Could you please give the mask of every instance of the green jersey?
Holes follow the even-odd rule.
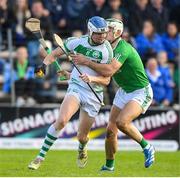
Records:
[[[114,58],[119,61],[122,65],[120,69],[113,75],[113,78],[120,88],[121,87],[126,93],[132,92],[138,89],[140,89],[146,87],[149,83],[147,76],[145,72],[143,64],[139,55],[135,49],[128,43],[124,40],[120,39],[116,47],[115,47],[113,51],[114,53]]]

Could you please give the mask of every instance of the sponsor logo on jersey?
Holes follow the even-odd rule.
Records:
[[[100,53],[97,51],[93,51],[92,56],[97,59],[100,57]]]

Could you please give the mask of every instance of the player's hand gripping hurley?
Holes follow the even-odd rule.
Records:
[[[75,68],[76,68],[80,75],[82,75],[82,73],[78,67],[73,61],[71,56],[68,54],[64,48],[64,45],[62,39],[56,34],[54,34],[54,38],[57,44],[62,50],[66,56],[67,56],[69,60]],[[103,107],[104,105],[103,101],[101,101],[101,100],[97,94],[94,90],[88,82],[87,84],[98,100],[101,104]]]

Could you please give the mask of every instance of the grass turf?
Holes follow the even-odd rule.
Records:
[[[115,171],[111,173],[103,172],[99,171],[105,160],[103,151],[89,151],[88,153],[89,157],[87,166],[83,169],[79,169],[76,164],[77,151],[63,151],[65,150],[53,151],[53,150],[49,152],[45,161],[39,169],[35,171],[27,169],[27,167],[30,161],[35,157],[38,152],[37,150],[0,150],[0,176],[5,177],[44,177],[79,177],[115,177],[126,176],[133,177],[131,176],[142,177],[140,176],[147,177],[154,177],[163,176],[161,177],[170,176],[174,177],[176,176],[180,176],[180,151],[176,152],[156,152],[156,161],[153,166],[148,169],[144,168],[144,158],[142,152],[134,152],[122,151],[117,153],[116,158],[115,167]]]

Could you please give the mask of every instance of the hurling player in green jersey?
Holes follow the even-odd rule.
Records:
[[[140,57],[135,49],[131,45],[121,38],[123,30],[123,23],[116,19],[107,19],[109,30],[107,38],[113,48],[114,56],[110,64],[99,64],[88,60],[81,55],[77,55],[73,58],[76,64],[86,65],[96,71],[100,74],[104,76],[112,76],[114,80],[117,84],[119,88],[114,99],[107,128],[107,134],[105,142],[106,156],[106,164],[100,169],[103,171],[114,171],[114,162],[115,154],[117,150],[117,139],[118,129],[140,144],[143,150],[145,157],[145,167],[147,168],[151,166],[155,159],[154,156],[155,151],[154,147],[145,140],[142,135],[138,130],[131,122],[138,117],[141,113],[145,113],[152,101],[153,93],[147,77]]]

